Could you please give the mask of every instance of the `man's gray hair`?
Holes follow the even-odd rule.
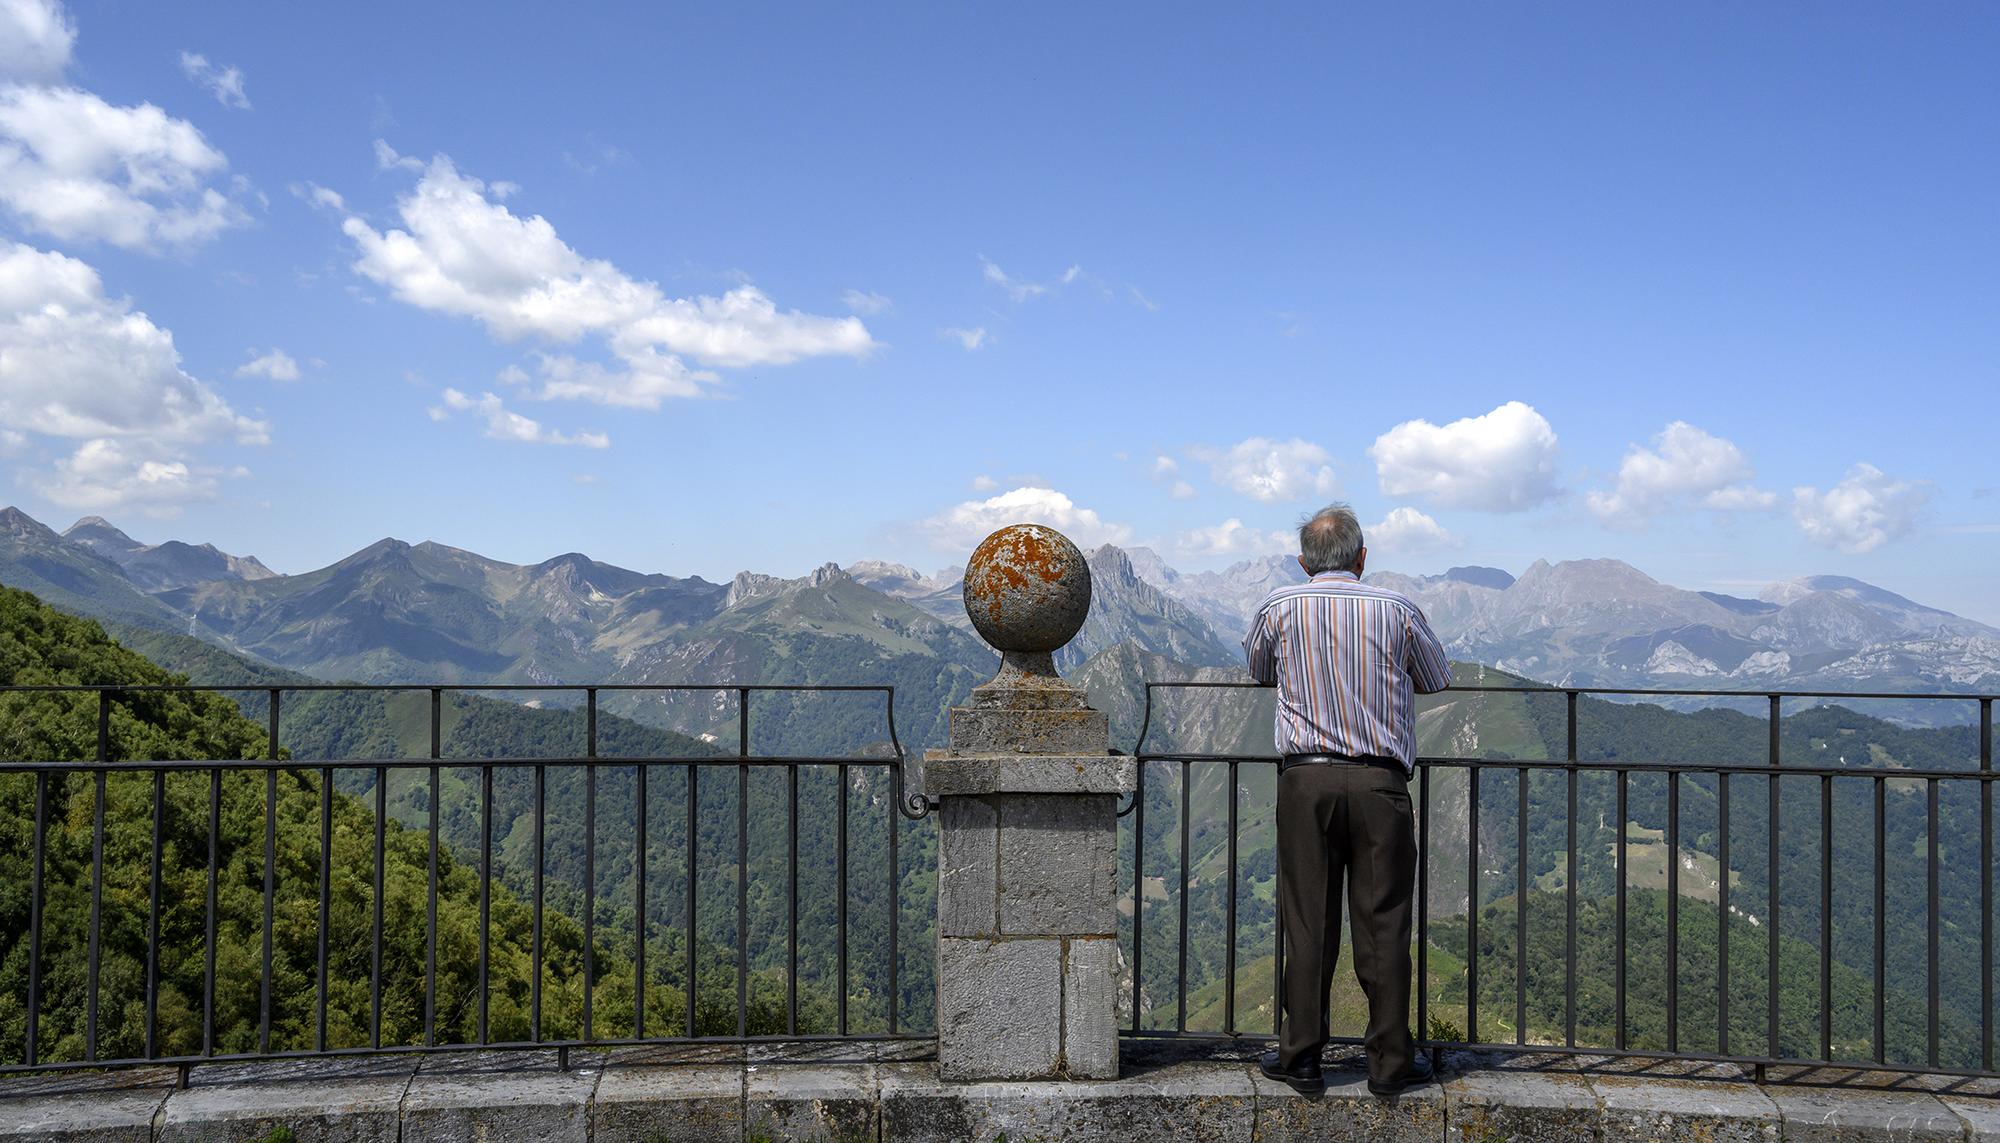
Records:
[[[1352,571],[1364,546],[1363,531],[1358,519],[1349,505],[1336,501],[1321,509],[1301,524],[1299,531],[1301,558],[1309,575],[1316,575],[1329,571]]]

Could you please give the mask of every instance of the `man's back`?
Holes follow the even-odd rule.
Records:
[[[1397,592],[1361,583],[1351,572],[1323,572],[1308,583],[1277,589],[1263,602],[1244,643],[1249,670],[1258,681],[1279,686],[1275,742],[1279,754],[1332,754],[1392,758],[1409,768],[1415,758],[1414,692],[1431,693],[1450,685],[1451,677],[1443,649],[1417,605]]]

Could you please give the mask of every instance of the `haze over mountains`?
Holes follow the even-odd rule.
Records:
[[[246,659],[323,678],[372,682],[637,683],[880,682],[897,686],[906,745],[935,742],[942,710],[991,673],[995,655],[972,634],[963,612],[958,568],[929,574],[878,561],[824,566],[794,580],[744,572],[727,584],[622,569],[570,552],[533,565],[511,564],[433,542],[380,541],[318,571],[279,576],[255,559],[183,542],[141,545],[101,518],[87,517],[60,534],[13,508],[0,510],[0,582],[32,591],[61,608],[131,627],[189,635]],[[1454,658],[1558,684],[1733,689],[1990,690],[2000,678],[2000,631],[1849,578],[1811,577],[1771,585],[1755,599],[1673,588],[1615,559],[1534,563],[1517,578],[1497,568],[1465,567],[1427,578],[1373,571],[1368,580],[1406,592],[1423,607]],[[1240,668],[1240,637],[1259,601],[1274,587],[1304,579],[1291,556],[1252,559],[1220,571],[1180,573],[1150,549],[1103,547],[1089,553],[1095,593],[1087,625],[1059,661],[1068,672],[1107,652],[1117,652],[1088,671],[1095,685],[1137,691],[1144,678],[1229,677]],[[735,715],[707,697],[667,696],[636,716],[695,733],[721,732]]]

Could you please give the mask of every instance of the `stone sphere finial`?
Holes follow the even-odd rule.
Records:
[[[1033,524],[1015,524],[991,533],[971,554],[964,577],[964,602],[969,617],[981,637],[1010,660],[1046,662],[1049,656],[1071,640],[1086,622],[1091,596],[1091,577],[1085,557],[1075,544],[1056,530]]]

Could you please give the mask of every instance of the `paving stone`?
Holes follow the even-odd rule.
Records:
[[[589,1114],[591,1137],[598,1140],[656,1143],[710,1143],[717,1140],[742,1138],[744,1131],[744,1067],[737,1065],[684,1065],[645,1067],[607,1067],[600,1078]]]
[[[920,1065],[883,1065],[881,1075],[882,1139],[902,1143],[952,1143],[1005,1140],[1010,1143],[1063,1140],[1179,1140],[1248,1143],[1252,1136],[1257,1096],[1245,1067],[1193,1064],[1167,1067],[1113,1081],[1057,1083],[990,1082],[959,1084],[941,1082],[934,1070]]]
[[[852,1143],[879,1138],[879,1103],[876,1064],[825,1065],[778,1065],[752,1065],[746,1073],[743,1127],[745,1139]]]
[[[999,821],[995,805],[986,798],[966,796],[942,797],[938,813],[938,935],[946,937],[989,937],[998,933],[998,855]]]
[[[939,938],[937,955],[939,1056],[945,1078],[953,1080],[1052,1077],[1057,1069],[1061,1044],[1061,942],[1054,938],[990,941],[974,939]]]
[[[1698,1141],[1702,1143],[1773,1143],[1780,1139],[1781,1118],[1776,1104],[1755,1085],[1715,1081],[1621,1076],[1593,1076],[1589,1081],[1600,1102],[1604,1139],[1612,1140]]]
[[[1116,937],[1093,939],[1073,939],[1066,942],[1063,970],[1063,1017],[1062,1038],[1064,1074],[1075,1079],[1116,1079],[1120,1073],[1120,1053],[1117,1005],[1119,948]]]
[[[2000,1143],[2000,1099],[1956,1094],[1939,1096],[1940,1101],[1963,1121],[1966,1126],[1970,1143]]]
[[[1262,1143],[1334,1139],[1364,1139],[1380,1143],[1426,1143],[1445,1139],[1447,1116],[1443,1088],[1436,1083],[1386,1100],[1368,1091],[1364,1069],[1328,1069],[1326,1093],[1315,1097],[1302,1096],[1286,1085],[1253,1073],[1257,1103],[1254,1139]]]
[[[168,1098],[169,1089],[116,1089],[0,1098],[0,1139],[48,1141],[52,1143],[150,1143],[154,1118]]]
[[[1593,1143],[1599,1136],[1600,1120],[1597,1096],[1588,1083],[1575,1075],[1523,1070],[1485,1070],[1450,1078],[1445,1084],[1447,1138],[1455,1143],[1495,1143],[1532,1140],[1541,1143]]]
[[[486,1143],[503,1139],[509,1143],[583,1143],[587,1138],[587,1108],[602,1065],[602,1055],[571,1052],[572,1072],[555,1071],[552,1053],[495,1054],[472,1057],[448,1057],[426,1062],[412,1081],[404,1103],[402,1143]]]
[[[1004,794],[998,796],[999,828],[998,880],[1000,932],[1010,935],[1117,935],[1116,840],[1116,797],[1108,794],[1080,795]]]
[[[1893,1092],[1870,1089],[1772,1086],[1768,1091],[1784,1118],[1782,1139],[1802,1143],[1837,1143],[1866,1140],[1925,1141],[1964,1140],[1966,1128],[1959,1117],[1932,1095],[1914,1092]]]

